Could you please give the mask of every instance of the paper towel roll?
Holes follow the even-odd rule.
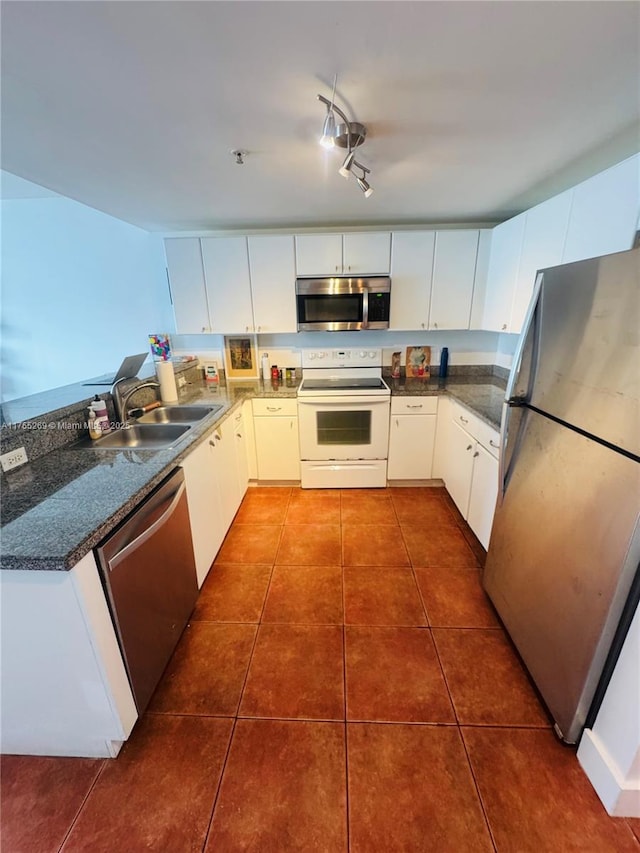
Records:
[[[156,374],[160,384],[160,392],[161,398],[164,403],[176,403],[178,399],[175,377],[172,363],[169,361],[160,361],[156,363]]]

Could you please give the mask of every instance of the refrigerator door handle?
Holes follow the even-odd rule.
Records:
[[[514,354],[513,363],[506,389],[506,401],[522,403],[525,399],[522,393],[517,394],[516,389],[523,367],[523,360],[526,352],[529,357],[526,397],[530,394],[534,380],[538,348],[537,344],[538,330],[539,325],[537,321],[541,299],[541,292],[543,275],[540,271],[536,277],[532,297],[526,314],[522,331]]]
[[[519,434],[525,421],[524,417],[518,418],[518,428],[515,435],[510,428],[512,415],[511,409],[525,406],[529,398],[535,377],[538,353],[539,317],[541,310],[543,273],[539,272],[536,277],[533,293],[527,312],[523,328],[514,356],[513,363],[506,389],[505,401],[501,421],[500,436],[498,505],[502,504],[508,479],[517,456]],[[523,371],[527,375],[522,377],[526,384],[526,389],[516,390]]]

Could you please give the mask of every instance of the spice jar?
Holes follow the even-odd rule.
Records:
[[[271,378],[272,382],[278,382],[279,378],[279,371],[277,365],[272,365],[271,370]]]

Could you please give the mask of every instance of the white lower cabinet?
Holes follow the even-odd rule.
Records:
[[[253,421],[256,455],[257,475],[259,480],[300,480],[300,456],[298,434],[297,402],[294,398],[286,399],[261,398],[253,400]]]
[[[488,548],[498,489],[498,469],[499,433],[456,402],[451,401],[446,441],[446,454],[442,474],[447,490],[461,513],[484,547]]]
[[[201,444],[196,447],[182,463],[185,475],[193,544],[199,587],[203,583],[237,511],[247,487],[247,467],[241,411],[229,416],[221,425],[214,428]]]
[[[436,421],[438,397],[416,397],[392,397],[391,406],[387,476],[387,480],[412,480],[431,479],[436,429]]]

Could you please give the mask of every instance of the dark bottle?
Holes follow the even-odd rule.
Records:
[[[448,357],[449,353],[447,347],[443,347],[441,350],[439,376],[441,379],[446,378],[448,369]]]

